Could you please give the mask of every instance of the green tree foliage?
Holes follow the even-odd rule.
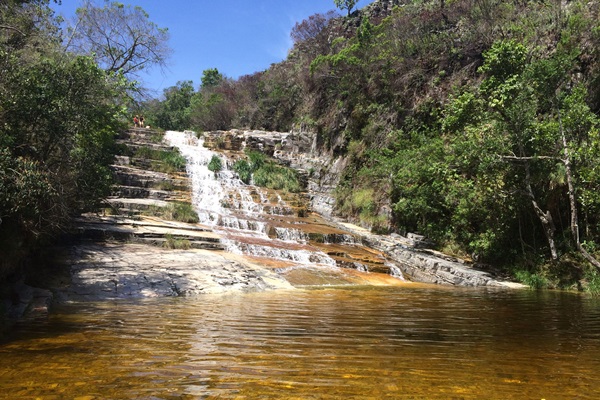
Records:
[[[195,93],[192,81],[180,81],[174,86],[164,89],[163,94],[165,100],[159,101],[152,101],[143,105],[144,113],[151,126],[157,126],[166,130],[175,130],[182,131],[191,128],[190,115],[190,106]]]
[[[217,86],[222,83],[224,79],[223,75],[219,72],[217,68],[208,69],[203,71],[203,74],[201,80],[201,87],[204,89],[208,89]]]
[[[68,224],[71,216],[81,211],[94,209],[103,197],[109,194],[112,176],[109,166],[113,161],[115,133],[122,127],[126,92],[131,86],[121,75],[107,72],[97,66],[92,58],[67,54],[60,47],[59,32],[46,1],[11,2],[1,4],[0,25],[11,29],[0,28],[0,196],[0,251],[3,255],[0,267],[0,276],[9,272],[43,239],[49,238]]]
[[[334,2],[335,6],[341,10],[347,10],[347,13],[349,16],[358,1],[356,0],[334,0]]]

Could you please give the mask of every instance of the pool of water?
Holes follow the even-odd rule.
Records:
[[[21,323],[9,338],[0,344],[0,399],[424,399],[600,399],[600,300],[570,293],[443,288],[412,284],[402,287],[345,287],[133,301],[70,304],[58,307],[48,320]]]

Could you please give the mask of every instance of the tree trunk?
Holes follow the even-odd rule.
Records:
[[[548,243],[550,250],[552,259],[557,261],[558,256],[554,239],[554,234],[556,230],[551,213],[548,211],[544,212],[539,206],[537,202],[531,186],[531,179],[529,165],[527,162],[525,165],[526,177],[526,181],[525,183],[527,192],[531,200],[534,209],[541,223],[545,233]]]
[[[560,110],[557,110],[558,116],[559,126],[562,142],[564,159],[562,161],[565,167],[568,187],[568,195],[569,199],[571,216],[570,221],[570,229],[577,248],[584,258],[597,268],[600,269],[600,262],[597,260],[586,251],[581,244],[578,223],[578,212],[572,168],[570,154],[568,148],[568,144],[565,133],[563,128]]]

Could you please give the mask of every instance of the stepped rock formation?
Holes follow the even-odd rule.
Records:
[[[184,171],[164,172],[164,161],[139,157],[151,150],[156,154],[174,150],[161,141],[162,136],[148,129],[133,129],[123,134],[118,141],[124,149],[124,154],[117,156],[113,168],[118,184],[108,202],[110,215],[88,214],[77,219],[73,237],[74,245],[65,249],[61,263],[68,266],[71,278],[64,286],[57,289],[57,296],[60,301],[167,296],[181,296],[232,291],[249,291],[291,287],[287,282],[272,271],[251,263],[238,256],[226,253],[220,237],[208,227],[197,224],[167,220],[159,216],[174,205],[190,204],[189,179]]]

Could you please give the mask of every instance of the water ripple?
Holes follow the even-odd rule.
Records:
[[[13,340],[0,346],[0,398],[168,398],[424,399],[485,399],[560,398],[594,399],[600,396],[600,302],[572,294],[443,289],[418,286],[414,288],[363,288],[210,296],[193,299],[159,299],[147,301],[71,305],[59,310],[46,324],[22,325]]]

